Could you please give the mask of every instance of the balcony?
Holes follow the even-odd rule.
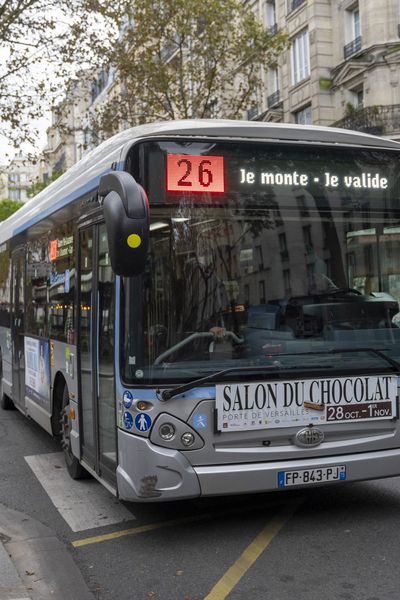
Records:
[[[360,36],[356,38],[351,42],[344,46],[344,58],[346,59],[348,58],[360,50],[361,50],[362,44],[362,37]]]
[[[353,130],[376,135],[390,136],[400,132],[400,104],[395,105],[378,105],[357,109],[339,121],[332,125],[336,127]]]
[[[259,111],[257,107],[252,107],[246,111],[247,113],[247,120],[253,120],[257,116]]]
[[[277,90],[272,94],[267,97],[267,104],[268,108],[272,108],[272,107],[277,105],[280,101],[280,90]]]
[[[297,9],[300,6],[306,2],[306,0],[289,0],[288,3],[288,13],[290,13]]]

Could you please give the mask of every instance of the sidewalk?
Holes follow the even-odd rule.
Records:
[[[94,600],[94,596],[89,590],[67,547],[59,541],[52,531],[41,523],[21,513],[8,508],[0,503],[0,600]]]
[[[3,543],[0,543],[0,600],[30,600],[31,598],[27,589],[21,580],[7,552],[4,547]]]

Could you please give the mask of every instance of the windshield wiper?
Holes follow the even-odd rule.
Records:
[[[262,365],[243,367],[233,367],[218,371],[204,377],[194,380],[171,389],[163,390],[160,395],[162,400],[166,401],[191,389],[200,385],[214,381],[224,375],[232,373],[240,373],[269,370],[273,376],[277,370],[305,370],[303,366],[293,365],[288,365],[274,364],[272,365]],[[312,365],[312,369],[324,369],[333,368],[333,366],[325,364],[323,365]],[[278,354],[274,356],[283,356]]]
[[[161,400],[166,401],[189,390],[201,385],[215,380],[226,374],[235,373],[252,372],[256,370],[269,371],[273,374],[278,370],[295,370],[299,369],[306,370],[304,366],[300,367],[295,365],[274,365],[262,365],[243,367],[233,367],[219,371],[198,379],[196,379],[171,389],[166,389],[161,392]],[[285,356],[322,355],[326,355],[356,352],[366,352],[373,353],[388,363],[395,373],[400,372],[400,363],[396,361],[384,354],[386,349],[379,349],[354,347],[345,349],[333,348],[326,351],[314,351],[298,353],[282,353],[274,354],[274,358]],[[323,369],[332,368],[332,365],[310,365],[310,369]]]

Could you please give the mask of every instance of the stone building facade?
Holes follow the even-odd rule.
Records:
[[[56,172],[60,173],[64,172],[82,158],[87,146],[85,127],[86,114],[90,103],[90,84],[86,78],[81,79],[52,113],[52,122],[47,131],[47,144],[43,152],[40,179],[45,180]]]
[[[0,199],[6,199],[23,202],[26,202],[29,198],[28,192],[33,183],[37,180],[39,172],[38,164],[33,164],[29,158],[21,154],[17,154],[10,163],[4,170],[4,176],[2,188],[0,191]]]
[[[400,141],[400,1],[395,0],[249,0],[249,10],[254,10],[273,36],[279,30],[288,32],[291,46],[281,56],[276,66],[260,73],[266,90],[258,100],[258,108],[251,107],[243,117],[256,120],[343,127],[389,137]],[[41,179],[51,175],[55,171],[64,171],[104,139],[93,130],[93,117],[97,110],[118,91],[119,81],[114,72],[101,71],[83,77],[60,106],[48,131],[48,143],[43,155]],[[121,128],[128,127],[129,123],[122,123]]]
[[[400,139],[400,3],[396,0],[291,0],[266,0],[260,7],[260,14],[272,32],[283,29],[288,32],[291,43],[287,52],[282,55],[276,69],[272,69],[266,75],[266,96],[260,100],[260,109],[256,118],[260,120],[322,125],[334,125],[368,132]]]

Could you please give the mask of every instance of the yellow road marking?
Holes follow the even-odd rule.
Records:
[[[90,537],[72,542],[73,547],[79,547],[114,539],[126,536],[138,534],[162,528],[169,527],[186,523],[208,519],[211,517],[208,515],[203,515],[197,516],[176,519],[162,522],[158,522],[146,525],[97,536]]]
[[[244,551],[241,555],[211,590],[204,600],[223,600],[227,597],[243,576],[259,557],[293,514],[297,508],[301,501],[297,501],[282,509],[267,525]]]
[[[107,541],[131,535],[135,535],[162,528],[178,526],[188,523],[214,519],[223,516],[227,516],[245,512],[248,512],[249,506],[247,505],[225,510],[216,511],[212,513],[208,513],[153,523],[128,529],[118,531],[110,533],[77,540],[72,542],[72,546],[76,548],[88,545]],[[268,506],[266,502],[253,505],[250,508],[253,510],[260,508],[273,510],[274,506]]]

